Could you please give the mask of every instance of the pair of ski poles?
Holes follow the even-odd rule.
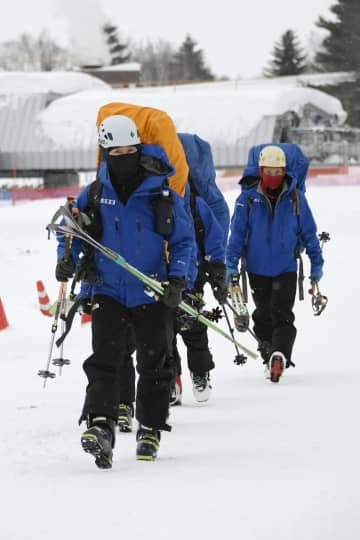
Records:
[[[58,296],[55,306],[55,311],[51,329],[51,336],[49,350],[46,367],[44,370],[39,370],[38,375],[44,379],[43,387],[45,388],[47,379],[51,378],[55,378],[56,374],[50,370],[50,366],[55,339],[55,335],[59,326],[59,319],[61,319],[61,332],[64,333],[65,329],[65,322],[67,307],[67,282],[61,282],[60,284]],[[59,375],[62,375],[62,366],[70,364],[70,360],[64,358],[63,343],[61,341],[59,357],[53,359],[52,364],[59,367]],[[65,246],[64,257],[70,257],[70,253],[72,238],[68,233],[65,240]]]
[[[153,291],[161,296],[164,291],[162,284],[156,280],[148,276],[127,262],[125,258],[118,253],[104,246],[92,238],[82,227],[82,215],[80,214],[75,218],[69,207],[65,205],[60,207],[53,217],[51,222],[47,227],[49,231],[67,236],[79,238],[99,251],[108,258],[136,277]],[[233,334],[229,335],[201,313],[183,301],[179,304],[179,308],[191,317],[210,328],[229,341],[244,352],[248,357],[257,358],[257,353],[239,343],[235,338]],[[63,221],[60,224],[56,222],[60,217]]]
[[[44,379],[43,387],[45,388],[46,384],[48,378],[55,378],[56,374],[50,371],[50,366],[55,338],[55,337],[59,324],[59,319],[61,319],[61,330],[63,333],[65,326],[65,321],[67,301],[66,295],[67,291],[67,282],[61,282],[57,299],[53,322],[51,328],[51,338],[47,362],[45,370],[39,370],[38,375]],[[62,366],[70,364],[70,360],[64,358],[63,343],[61,343],[59,357],[53,359],[52,364],[59,367],[59,375],[62,375]]]

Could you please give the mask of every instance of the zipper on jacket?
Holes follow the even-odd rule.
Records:
[[[117,233],[119,230],[119,221],[118,217],[115,217],[115,229]]]

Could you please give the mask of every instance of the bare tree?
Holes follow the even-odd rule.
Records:
[[[65,49],[55,43],[46,30],[43,30],[36,38],[28,34],[24,33],[16,40],[0,43],[0,68],[9,71],[49,71],[57,69],[66,69],[71,67],[72,62],[70,53]]]
[[[159,40],[155,42],[148,41],[144,44],[133,44],[131,47],[131,59],[140,63],[141,65],[141,80],[145,82],[154,82],[165,83],[170,81],[171,77],[173,57],[175,50],[172,44],[164,40]]]

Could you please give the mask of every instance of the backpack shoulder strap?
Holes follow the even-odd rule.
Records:
[[[296,187],[290,192],[289,196],[293,206],[293,213],[295,216],[299,216],[300,214],[300,198],[298,189]]]
[[[304,272],[303,261],[301,255],[302,247],[301,238],[300,215],[300,198],[299,191],[296,187],[295,189],[291,191],[289,196],[293,206],[293,215],[297,217],[298,224],[297,237],[298,237],[297,244],[295,250],[295,256],[299,261],[298,275],[298,279],[299,299],[302,300],[304,299],[304,288],[303,290]]]
[[[89,186],[88,195],[88,207],[92,210],[98,210],[100,206],[100,202],[103,185],[99,179],[100,178],[96,178]]]

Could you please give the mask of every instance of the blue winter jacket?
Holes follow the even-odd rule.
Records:
[[[204,230],[202,246],[197,241],[196,256],[196,265],[199,266],[205,259],[212,262],[219,262],[224,263],[225,259],[225,249],[223,235],[223,230],[211,209],[202,197],[196,196],[195,199],[195,213],[201,220]],[[195,283],[196,277],[196,270],[192,273],[193,266],[191,264],[189,278],[191,286]]]
[[[246,254],[247,272],[273,277],[285,272],[297,272],[297,264],[295,252],[299,239],[309,257],[312,267],[321,267],[323,263],[319,241],[317,237],[317,228],[305,196],[302,192],[298,191],[300,207],[300,215],[294,215],[293,201],[289,195],[296,185],[296,178],[288,178],[288,184],[284,182],[283,190],[278,199],[273,213],[269,199],[265,196],[258,181],[251,182],[248,189],[244,188],[236,202],[234,213],[231,222],[231,232],[226,252],[226,262],[229,274],[238,272],[238,264],[243,250],[246,244]]]
[[[228,239],[230,216],[228,206],[224,198],[215,181],[216,173],[211,150],[210,144],[196,135],[187,133],[177,133],[185,152],[186,158],[189,168],[189,179],[195,188],[198,195],[202,197],[211,209],[223,231],[223,240],[226,245]],[[185,197],[189,194],[187,191]]]
[[[125,205],[119,199],[111,183],[106,162],[102,161],[99,167],[98,176],[103,185],[99,209],[102,223],[102,235],[100,243],[120,254],[132,265],[149,276],[154,276],[161,281],[166,280],[168,276],[186,277],[189,272],[190,253],[195,240],[189,217],[185,210],[183,199],[171,189],[173,204],[173,223],[171,235],[163,236],[154,231],[155,223],[154,212],[149,199],[154,196],[154,190],[158,191],[166,178],[174,174],[174,168],[169,164],[166,154],[159,145],[141,145],[140,153],[150,156],[165,163],[167,171],[162,174],[150,173],[131,195]],[[154,302],[153,298],[144,293],[144,283],[117,264],[106,257],[95,249],[95,263],[97,272],[102,281],[102,285],[93,285],[91,295],[102,294],[110,296],[127,307],[131,307]],[[85,210],[88,204],[88,186],[79,194],[76,204],[80,211]],[[80,249],[79,242],[74,241],[72,245],[72,256],[77,262]],[[165,259],[165,239],[170,257],[168,264]],[[63,241],[59,243],[58,256],[63,255]]]

